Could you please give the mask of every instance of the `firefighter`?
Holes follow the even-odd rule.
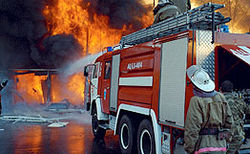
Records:
[[[0,84],[0,93],[2,89],[7,85],[8,81],[8,80],[5,81]],[[2,107],[1,100],[1,93],[0,95],[0,116],[1,114]]]
[[[155,24],[169,18],[177,15],[184,12],[188,9],[188,11],[191,7],[190,2],[190,0],[185,0],[181,1],[179,0],[179,4],[176,0],[159,0],[157,5],[154,9],[153,11],[154,15],[154,20],[153,24]],[[185,8],[186,9],[182,10],[177,6],[183,6],[183,3],[185,3]],[[185,1],[187,2],[184,2]]]
[[[229,135],[229,131],[233,122],[232,114],[229,106],[227,103],[223,94],[215,91],[215,85],[208,75],[203,69],[196,65],[193,65],[187,69],[187,74],[193,86],[193,92],[194,96],[191,98],[189,108],[187,114],[185,123],[184,142],[184,148],[187,153],[221,153],[226,154],[226,140]]]
[[[242,144],[243,144],[244,138],[245,135],[243,126],[244,124],[244,114],[250,113],[250,109],[247,105],[243,100],[244,99],[239,98],[237,95],[233,94],[233,84],[228,79],[221,84],[221,90],[223,93],[230,107],[233,114],[234,124],[232,127],[232,138],[230,142],[227,150],[227,154],[234,154],[239,153],[239,150]]]

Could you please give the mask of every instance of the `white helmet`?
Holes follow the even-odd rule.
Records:
[[[212,81],[207,73],[200,67],[196,65],[194,65],[190,66],[187,70],[187,74],[189,78],[195,86],[203,91],[208,92],[210,92],[214,90],[215,89],[215,85],[213,81]]]

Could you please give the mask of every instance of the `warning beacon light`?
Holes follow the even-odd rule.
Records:
[[[108,48],[107,46],[107,52],[112,52],[113,50],[113,48],[109,46]]]

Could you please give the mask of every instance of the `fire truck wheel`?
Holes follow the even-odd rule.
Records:
[[[103,139],[106,133],[106,130],[100,127],[99,126],[99,122],[97,118],[97,114],[96,109],[93,110],[92,121],[92,130],[94,135],[96,139]]]
[[[135,140],[134,129],[133,125],[131,121],[127,115],[123,115],[120,121],[119,126],[119,140],[120,148],[122,153],[125,154],[133,153],[135,148],[134,142]]]
[[[139,154],[154,154],[155,152],[155,142],[153,130],[152,123],[147,119],[143,119],[145,120],[142,120],[139,126],[137,136],[137,149]]]

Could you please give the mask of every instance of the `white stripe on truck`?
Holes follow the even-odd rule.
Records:
[[[152,86],[153,84],[153,77],[151,76],[147,76],[149,77],[121,77],[119,80],[119,85],[122,86]]]

